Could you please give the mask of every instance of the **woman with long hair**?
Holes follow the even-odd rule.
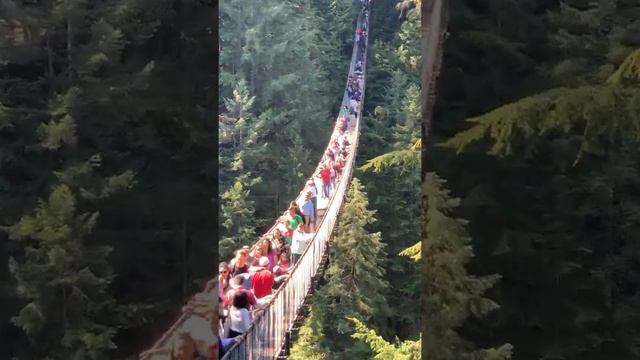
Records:
[[[252,321],[252,317],[249,308],[249,303],[247,294],[244,291],[234,292],[233,304],[230,310],[229,317],[231,322],[230,325],[229,337],[235,337],[243,334],[250,328]]]
[[[268,267],[269,271],[273,271],[273,266],[274,268],[277,258],[277,250],[273,248],[272,242],[270,238],[271,237],[264,237],[260,242],[260,247],[262,250],[262,254],[268,258],[270,263]]]

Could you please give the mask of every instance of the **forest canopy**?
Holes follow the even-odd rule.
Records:
[[[452,192],[462,199],[456,213],[467,219],[475,255],[469,266],[482,274],[501,274],[501,278],[488,293],[500,307],[484,318],[467,320],[459,329],[467,339],[478,344],[510,343],[513,347],[513,359],[636,359],[640,353],[638,345],[638,270],[640,255],[635,237],[637,214],[636,191],[637,185],[638,105],[639,3],[632,1],[518,1],[502,2],[451,1],[449,30],[432,128],[427,144],[427,167],[446,179]]]

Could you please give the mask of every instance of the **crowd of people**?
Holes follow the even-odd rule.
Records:
[[[346,91],[348,100],[344,102],[328,147],[322,158],[316,172],[307,182],[299,200],[291,202],[288,208],[268,233],[262,236],[254,247],[244,246],[235,252],[234,258],[229,262],[221,262],[218,267],[218,278],[210,281],[202,292],[196,295],[183,308],[183,312],[190,314],[189,318],[177,328],[165,346],[148,352],[145,356],[152,355],[151,359],[190,360],[211,360],[222,357],[250,329],[257,312],[265,308],[275,292],[291,275],[293,268],[300,259],[313,239],[319,223],[318,198],[329,200],[340,181],[350,150],[350,131],[361,110],[364,62],[369,0],[361,0],[363,5],[362,14],[362,27],[357,27],[355,36],[358,48],[353,74],[350,74]],[[317,189],[316,180],[322,184],[321,193]],[[217,311],[213,310],[216,299],[219,305]]]

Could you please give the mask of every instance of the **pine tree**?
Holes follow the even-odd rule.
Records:
[[[412,78],[419,78],[419,74],[421,59],[421,47],[420,42],[421,38],[420,34],[421,18],[421,13],[419,4],[417,6],[408,10],[406,19],[402,24],[398,34],[400,42],[400,44],[396,51],[400,63],[404,65],[406,70],[410,74]],[[401,1],[398,5],[399,8],[404,9]]]
[[[396,344],[389,343],[385,339],[378,335],[375,331],[370,329],[364,324],[356,318],[350,318],[356,329],[352,336],[352,338],[363,341],[369,345],[375,355],[372,359],[377,360],[416,360],[421,359],[421,340],[400,342],[396,340]]]
[[[225,231],[221,232],[222,238],[219,244],[220,259],[227,259],[231,257],[234,251],[243,245],[250,245],[255,241],[257,221],[255,217],[255,212],[253,204],[249,197],[251,187],[256,181],[250,179],[249,175],[247,174],[239,177],[233,185],[221,195],[221,223]]]
[[[383,238],[388,247],[390,253],[396,254],[412,244],[419,241],[421,217],[421,211],[420,203],[415,200],[420,184],[420,153],[421,141],[419,140],[413,145],[383,154],[367,161],[360,169],[369,175],[368,180],[369,192],[375,195],[373,205],[379,210],[379,216],[386,220],[377,224],[377,228],[384,234]],[[419,324],[412,315],[420,311],[419,303],[412,300],[420,296],[421,290],[421,283],[419,275],[420,269],[417,263],[395,257],[391,259],[386,279],[397,289],[387,296],[390,307],[389,321],[392,325],[381,330],[383,337],[398,336],[404,339],[414,337],[419,331]],[[395,186],[389,187],[390,182]]]
[[[421,118],[421,99],[419,86],[411,85],[407,87],[403,101],[401,113],[401,118],[398,119],[394,128],[394,132],[393,136],[395,141],[395,148],[402,148],[408,145],[414,144],[420,133],[420,127],[422,123]]]
[[[220,143],[231,141],[233,144],[233,149],[235,150],[243,148],[247,130],[250,125],[252,115],[251,111],[255,96],[250,96],[246,81],[242,79],[233,91],[233,98],[224,98],[226,112],[220,116],[219,129],[220,133]]]
[[[412,145],[404,148],[389,152],[368,160],[365,164],[360,167],[360,170],[366,171],[370,171],[375,173],[379,173],[385,170],[396,168],[402,173],[410,171],[417,170],[420,165],[420,152],[422,141],[421,139],[417,139]]]
[[[331,110],[335,95],[344,85],[343,78],[348,58],[337,56],[339,47],[333,39],[336,33],[326,30],[328,26],[336,29],[348,26],[329,17],[332,13],[320,12],[319,8],[329,11],[332,6],[354,8],[347,2],[326,3],[308,2],[287,4],[277,1],[249,1],[227,0],[221,5],[220,14],[221,22],[221,98],[231,99],[238,85],[246,82],[248,92],[251,96],[253,117],[245,128],[244,147],[240,156],[244,168],[261,175],[263,181],[252,188],[252,200],[273,196],[273,189],[280,189],[280,198],[284,200],[295,196],[301,184],[301,178],[312,171],[315,164],[309,157],[313,153],[320,153],[326,144],[333,120]],[[257,217],[270,218],[273,214],[272,202],[256,201]],[[225,171],[223,180],[233,182],[227,178],[235,178]],[[225,122],[227,118],[239,118],[235,115],[220,119]],[[221,102],[218,108],[223,108],[225,104]],[[288,159],[293,156],[292,161],[275,159]],[[348,16],[341,11],[341,16]]]
[[[618,66],[633,48],[637,48],[640,43],[632,33],[637,33],[639,26],[635,20],[640,13],[640,6],[633,2],[621,2],[610,0],[595,2],[580,0],[561,2],[559,10],[549,13],[549,21],[554,30],[552,37],[552,45],[560,51],[562,58],[553,69],[553,74],[557,80],[561,81],[566,85],[581,85],[604,80],[613,68]]]
[[[619,69],[610,75],[609,84],[587,85],[575,88],[555,88],[498,108],[468,121],[477,125],[459,133],[442,145],[461,152],[472,143],[489,136],[493,143],[489,153],[493,155],[507,156],[515,150],[524,149],[530,153],[536,149],[537,142],[529,140],[540,135],[558,132],[569,134],[579,131],[584,133],[579,137],[571,135],[578,146],[575,156],[575,164],[586,154],[602,154],[603,142],[608,141],[613,136],[619,136],[625,141],[638,142],[637,122],[638,100],[640,93],[637,87],[638,79],[634,74],[632,63],[637,55],[633,52]]]
[[[323,332],[323,325],[316,314],[318,311],[322,311],[322,305],[319,306],[317,302],[316,302],[311,305],[311,309],[304,323],[300,328],[298,338],[292,348],[289,357],[292,360],[323,360],[331,358],[330,349],[323,348],[323,344],[326,342],[324,333]]]
[[[425,312],[423,320],[424,357],[431,359],[507,359],[511,357],[512,345],[506,344],[494,350],[476,350],[456,332],[469,316],[480,317],[499,307],[497,304],[482,295],[499,280],[499,275],[494,275],[478,277],[467,273],[466,266],[473,254],[469,238],[465,229],[466,221],[453,217],[452,211],[459,205],[460,200],[449,196],[450,192],[444,187],[445,182],[434,173],[428,173],[425,177],[423,188],[423,206],[425,210],[425,220],[423,232],[423,259],[422,264],[424,292],[423,297],[423,308]]]
[[[326,305],[321,313],[324,332],[330,339],[332,352],[341,353],[345,356],[364,356],[357,346],[349,348],[353,345],[342,336],[353,331],[353,326],[347,317],[356,317],[371,324],[379,316],[385,314],[386,302],[382,291],[388,283],[383,279],[385,271],[382,265],[386,256],[384,251],[380,233],[369,233],[366,228],[375,222],[374,211],[368,209],[368,201],[358,178],[352,178],[335,239],[331,248],[330,258],[331,262],[325,273],[326,283],[318,292],[319,302]],[[328,330],[335,329],[334,333]]]
[[[634,152],[638,141],[637,116],[638,91],[633,69],[634,53],[612,74],[607,84],[555,89],[504,106],[477,118],[477,125],[453,138],[447,144],[468,153],[472,143],[481,144],[481,149],[491,146],[488,154],[497,156],[482,161],[485,169],[489,166],[499,170],[502,180],[517,188],[528,188],[527,192],[510,191],[505,195],[502,190],[484,186],[473,189],[467,200],[467,208],[484,207],[483,212],[491,213],[498,208],[503,215],[499,222],[489,221],[491,231],[478,226],[475,231],[485,236],[484,262],[508,277],[510,285],[500,291],[514,297],[511,304],[503,300],[499,333],[517,335],[514,346],[526,356],[554,358],[613,356],[623,359],[634,357],[639,348],[628,340],[639,331],[626,320],[637,319],[638,314],[629,307],[635,294],[614,284],[637,284],[637,277],[625,275],[622,269],[629,266],[629,257],[617,255],[628,247],[629,221],[636,216],[633,206],[635,196],[626,189],[638,180]],[[550,330],[532,342],[524,339],[539,333],[541,328]],[[515,264],[526,264],[524,271],[508,270]],[[517,296],[525,290],[530,293],[525,300]],[[480,222],[488,220],[481,215],[475,215],[474,220]],[[511,208],[519,209],[514,215],[504,211]],[[541,311],[544,306],[553,309]],[[615,308],[625,308],[621,313]]]
[[[88,244],[86,237],[95,226],[98,217],[97,213],[76,214],[77,208],[75,197],[67,186],[59,185],[54,187],[47,201],[40,204],[34,215],[23,216],[20,222],[9,228],[10,238],[25,244],[24,258],[10,259],[10,269],[15,278],[18,295],[28,302],[13,320],[29,337],[32,343],[29,358],[42,357],[54,359],[106,359],[115,346],[112,341],[117,329],[108,321],[114,302],[108,291],[113,275],[108,260],[111,247]]]
[[[139,335],[147,336],[148,330],[139,331],[143,324],[160,317],[148,312],[149,307],[135,303],[143,298],[158,313],[167,313],[167,306],[177,306],[182,300],[178,286],[185,292],[193,279],[211,272],[212,248],[210,238],[215,226],[211,221],[214,172],[210,155],[215,149],[214,123],[207,121],[213,113],[215,73],[201,61],[214,59],[212,9],[203,2],[185,2],[137,0],[119,0],[106,2],[85,1],[9,2],[6,16],[14,17],[8,27],[2,20],[3,54],[9,61],[0,74],[0,101],[11,122],[0,130],[0,166],[3,170],[0,180],[0,224],[15,224],[54,183],[70,187],[82,212],[100,212],[101,219],[86,240],[118,249],[108,260],[119,276],[113,280],[116,298],[136,304],[124,309],[114,304],[105,310],[122,335],[117,352],[111,352],[109,357],[122,357],[132,352]],[[27,344],[18,335],[5,339],[5,334],[19,334],[19,329],[2,324],[0,329],[8,354],[18,353],[25,358],[42,358],[40,350]],[[0,261],[6,261],[6,254],[22,260],[23,242],[9,242],[3,235],[0,239]],[[13,296],[11,289],[0,318],[3,324],[7,313],[14,315],[29,302]],[[176,248],[182,250],[181,259],[176,261]],[[0,283],[7,279],[4,273],[0,273]],[[163,302],[162,307],[149,298]]]

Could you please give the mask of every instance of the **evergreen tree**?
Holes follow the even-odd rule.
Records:
[[[247,86],[246,81],[242,78],[233,91],[233,97],[224,99],[225,108],[227,112],[220,116],[219,127],[220,143],[224,144],[230,141],[233,145],[233,150],[236,151],[243,148],[244,142],[248,129],[251,124],[251,119],[253,115],[251,111],[255,96],[250,96]]]
[[[396,254],[412,244],[419,241],[420,236],[421,210],[420,204],[416,199],[420,183],[420,151],[421,141],[417,140],[415,144],[376,157],[367,161],[360,169],[371,175],[368,184],[372,193],[378,194],[374,203],[378,209],[380,218],[387,219],[376,226],[384,235],[384,242],[388,244],[390,253]],[[393,325],[384,328],[381,333],[385,336],[399,336],[403,338],[415,337],[419,330],[419,324],[413,314],[418,313],[420,309],[419,303],[414,300],[420,296],[421,290],[420,271],[419,264],[408,261],[404,258],[393,257],[389,263],[388,274],[387,278],[396,290],[387,295],[390,305],[388,322]],[[395,185],[391,188],[387,186],[390,182]]]
[[[211,48],[214,25],[210,17],[212,8],[201,2],[188,2],[121,0],[110,2],[89,1],[9,2],[2,16],[11,18],[9,24],[2,21],[3,51],[8,60],[0,73],[0,101],[3,105],[3,119],[9,119],[11,125],[0,128],[1,205],[0,224],[15,224],[36,206],[37,198],[56,183],[73,189],[79,210],[101,213],[101,220],[86,237],[88,242],[116,249],[108,261],[118,275],[113,280],[114,296],[124,303],[138,304],[140,300],[151,306],[155,312],[167,314],[167,306],[177,306],[193,279],[211,272],[211,233],[215,227],[211,221],[212,182],[217,176],[210,168],[215,125],[209,121],[214,96],[213,73],[201,60],[211,61],[216,52]],[[150,334],[141,326],[159,316],[149,316],[149,306],[133,305],[125,309],[126,315],[119,316],[120,306],[112,305],[103,310],[118,326],[118,336],[107,330],[104,335],[118,343],[118,350],[108,356],[124,356],[141,345],[134,343]],[[23,309],[26,299],[14,297],[12,289],[0,317],[0,334],[9,354],[17,353],[26,358],[41,358],[41,349],[31,348],[5,320]],[[23,251],[22,242],[11,242],[0,236],[0,260],[6,262],[9,255],[21,260]],[[3,284],[9,275],[0,270],[0,278]],[[176,249],[181,250],[182,257],[176,261]]]
[[[497,308],[497,304],[482,295],[499,280],[499,275],[494,275],[478,277],[467,273],[466,265],[473,254],[465,228],[466,221],[453,217],[452,211],[459,205],[459,199],[451,198],[448,191],[444,186],[445,182],[434,173],[428,173],[425,177],[423,191],[425,214],[424,234],[422,247],[424,252],[422,264],[424,293],[423,294],[423,308],[425,312],[423,319],[424,358],[436,359],[510,359],[512,346],[508,344],[502,345],[498,349],[476,350],[457,333],[466,318],[470,316],[480,317]]]
[[[638,279],[621,269],[633,268],[637,252],[625,238],[634,231],[628,220],[634,215],[634,195],[626,190],[635,180],[633,147],[636,142],[635,90],[632,54],[637,47],[637,3],[606,1],[571,1],[560,3],[553,1],[453,1],[452,7],[433,130],[428,140],[425,164],[448,179],[455,192],[462,195],[460,210],[470,221],[469,230],[474,240],[474,256],[468,265],[485,273],[499,273],[504,277],[491,294],[502,306],[488,318],[466,321],[461,332],[476,344],[493,344],[498,340],[515,344],[514,357],[520,359],[561,359],[607,358],[632,359],[637,357],[637,346],[628,340],[638,331],[632,324],[637,315],[629,305]],[[445,140],[446,147],[430,146]],[[464,118],[472,118],[472,125],[463,122]]]
[[[235,250],[244,245],[250,245],[256,240],[256,222],[253,205],[253,201],[249,200],[250,187],[256,181],[250,181],[248,175],[244,175],[239,177],[233,185],[221,195],[221,205],[222,209],[221,218],[221,223],[225,231],[221,231],[222,238],[219,243],[219,253],[221,259],[228,259],[232,257]]]
[[[30,350],[25,354],[25,358],[73,359],[107,359],[109,352],[115,348],[112,340],[117,328],[111,323],[114,301],[108,290],[113,274],[108,258],[112,248],[88,243],[86,237],[96,225],[98,213],[77,214],[76,199],[67,186],[59,185],[54,187],[47,201],[40,204],[34,215],[27,215],[9,229],[10,238],[25,243],[24,256],[17,259],[11,258],[9,265],[12,273],[15,277],[18,295],[28,302],[13,320],[31,339]]]
[[[380,24],[383,14],[397,11],[396,6],[401,4],[390,1],[376,4],[372,11],[372,29],[376,40],[369,49],[372,56],[367,87],[367,106],[374,109],[372,114],[366,117],[363,126],[359,158],[367,159],[361,167],[372,205],[381,219],[386,219],[373,225],[375,230],[381,232],[389,253],[396,254],[419,240],[421,217],[420,203],[416,197],[420,187],[420,159],[415,147],[420,131],[420,80],[416,65],[411,63],[420,57],[419,34],[409,29],[420,27],[419,9],[411,8],[412,3],[408,3],[399,20],[394,16],[393,31],[387,35],[376,32],[378,26],[389,28],[388,24]],[[393,256],[389,260],[385,278],[393,287],[387,297],[389,308],[385,325],[376,327],[382,336],[387,338],[414,339],[420,330],[414,314],[420,311],[419,303],[414,300],[419,297],[420,291],[419,265],[402,257]],[[384,22],[391,18],[386,16]]]
[[[413,144],[416,140],[420,132],[421,120],[421,100],[419,87],[411,84],[406,90],[402,108],[402,116],[396,123],[393,136],[395,141],[395,147],[398,148]]]
[[[409,8],[405,21],[402,23],[400,31],[398,33],[400,44],[396,51],[399,60],[405,67],[412,78],[419,78],[420,65],[421,61],[421,46],[420,44],[421,38],[419,29],[421,25],[421,8],[419,3],[415,8]],[[407,2],[405,0],[398,3],[398,8],[404,10],[408,8],[402,4]]]
[[[553,31],[552,36],[552,44],[563,57],[554,67],[552,73],[555,79],[566,85],[581,85],[604,80],[608,75],[629,53],[634,48],[640,47],[640,41],[637,37],[637,32],[640,28],[636,20],[640,12],[640,5],[634,2],[622,2],[611,0],[597,2],[579,1],[573,1],[561,2],[559,10],[549,13],[549,22]]]
[[[305,148],[303,141],[299,135],[295,134],[292,140],[291,147],[288,152],[288,157],[287,155],[289,166],[287,180],[287,193],[295,194],[295,192],[304,186],[305,180],[309,173],[305,173],[309,168],[309,164],[312,164],[311,155],[309,150]]]
[[[298,337],[291,350],[289,357],[292,360],[323,360],[331,358],[330,349],[323,348],[323,344],[326,344],[325,336],[323,332],[323,325],[316,314],[322,308],[315,303],[314,302],[304,323],[300,328]]]
[[[221,4],[220,18],[223,24],[221,28],[221,95],[229,99],[237,84],[246,81],[248,91],[252,97],[252,111],[256,118],[246,128],[245,148],[241,157],[245,168],[256,174],[260,174],[263,180],[252,189],[252,201],[273,195],[273,189],[282,189],[280,208],[285,206],[286,200],[295,195],[301,185],[300,174],[307,174],[313,171],[314,162],[308,158],[312,152],[320,153],[326,144],[333,120],[331,116],[335,95],[344,85],[342,78],[347,69],[348,56],[339,57],[341,48],[334,39],[348,25],[331,17],[337,14],[330,9],[344,8],[353,11],[354,4],[342,1],[330,2],[305,2],[290,4],[277,1],[249,1],[229,0]],[[270,202],[256,201],[257,217],[262,218],[271,218],[274,212]],[[340,16],[349,16],[343,11],[339,11]],[[287,160],[293,154],[294,160]]]
[[[356,318],[349,318],[354,324],[356,329],[352,337],[352,338],[366,342],[375,354],[372,359],[377,360],[414,360],[421,359],[421,341],[405,341],[397,344],[393,344],[388,342],[378,335],[375,331],[370,329],[364,324]]]
[[[381,264],[384,263],[385,255],[380,233],[369,233],[366,228],[375,222],[374,211],[368,209],[368,202],[361,183],[357,178],[352,178],[335,239],[332,246],[330,255],[331,261],[326,271],[326,284],[318,291],[319,303],[324,305],[319,319],[324,327],[324,333],[329,339],[332,352],[344,356],[364,356],[361,349],[345,339],[343,335],[354,330],[347,317],[355,317],[372,324],[378,316],[385,314],[386,302],[382,291],[388,284],[383,278],[385,271]]]
[[[630,152],[637,142],[637,84],[632,65],[636,55],[632,54],[610,78],[608,84],[555,89],[506,105],[476,119],[477,125],[451,139],[446,145],[469,153],[471,143],[481,143],[481,148],[491,145],[489,154],[498,155],[498,162],[487,161],[482,166],[494,166],[503,174],[502,178],[515,186],[530,188],[526,193],[511,192],[505,197],[498,188],[475,188],[467,206],[484,206],[490,214],[495,207],[518,208],[518,214],[503,214],[499,225],[490,230],[478,228],[477,232],[500,240],[485,244],[486,256],[495,268],[509,268],[513,261],[526,265],[526,270],[503,273],[512,285],[501,291],[507,294],[519,294],[525,289],[518,284],[527,284],[528,300],[505,305],[499,332],[518,334],[516,348],[529,358],[576,358],[616,354],[620,359],[633,358],[638,349],[629,338],[639,331],[626,320],[637,319],[637,313],[628,307],[635,295],[625,284],[637,284],[637,277],[625,275],[622,270],[635,261],[637,253],[633,250],[625,256],[618,256],[628,246],[629,220],[635,216],[632,209],[635,196],[625,190],[637,181],[634,156]],[[533,343],[523,340],[540,329],[552,329],[548,336],[540,337]],[[542,303],[554,310],[540,311]],[[474,221],[487,222],[480,215]],[[624,308],[624,317],[615,308]]]

